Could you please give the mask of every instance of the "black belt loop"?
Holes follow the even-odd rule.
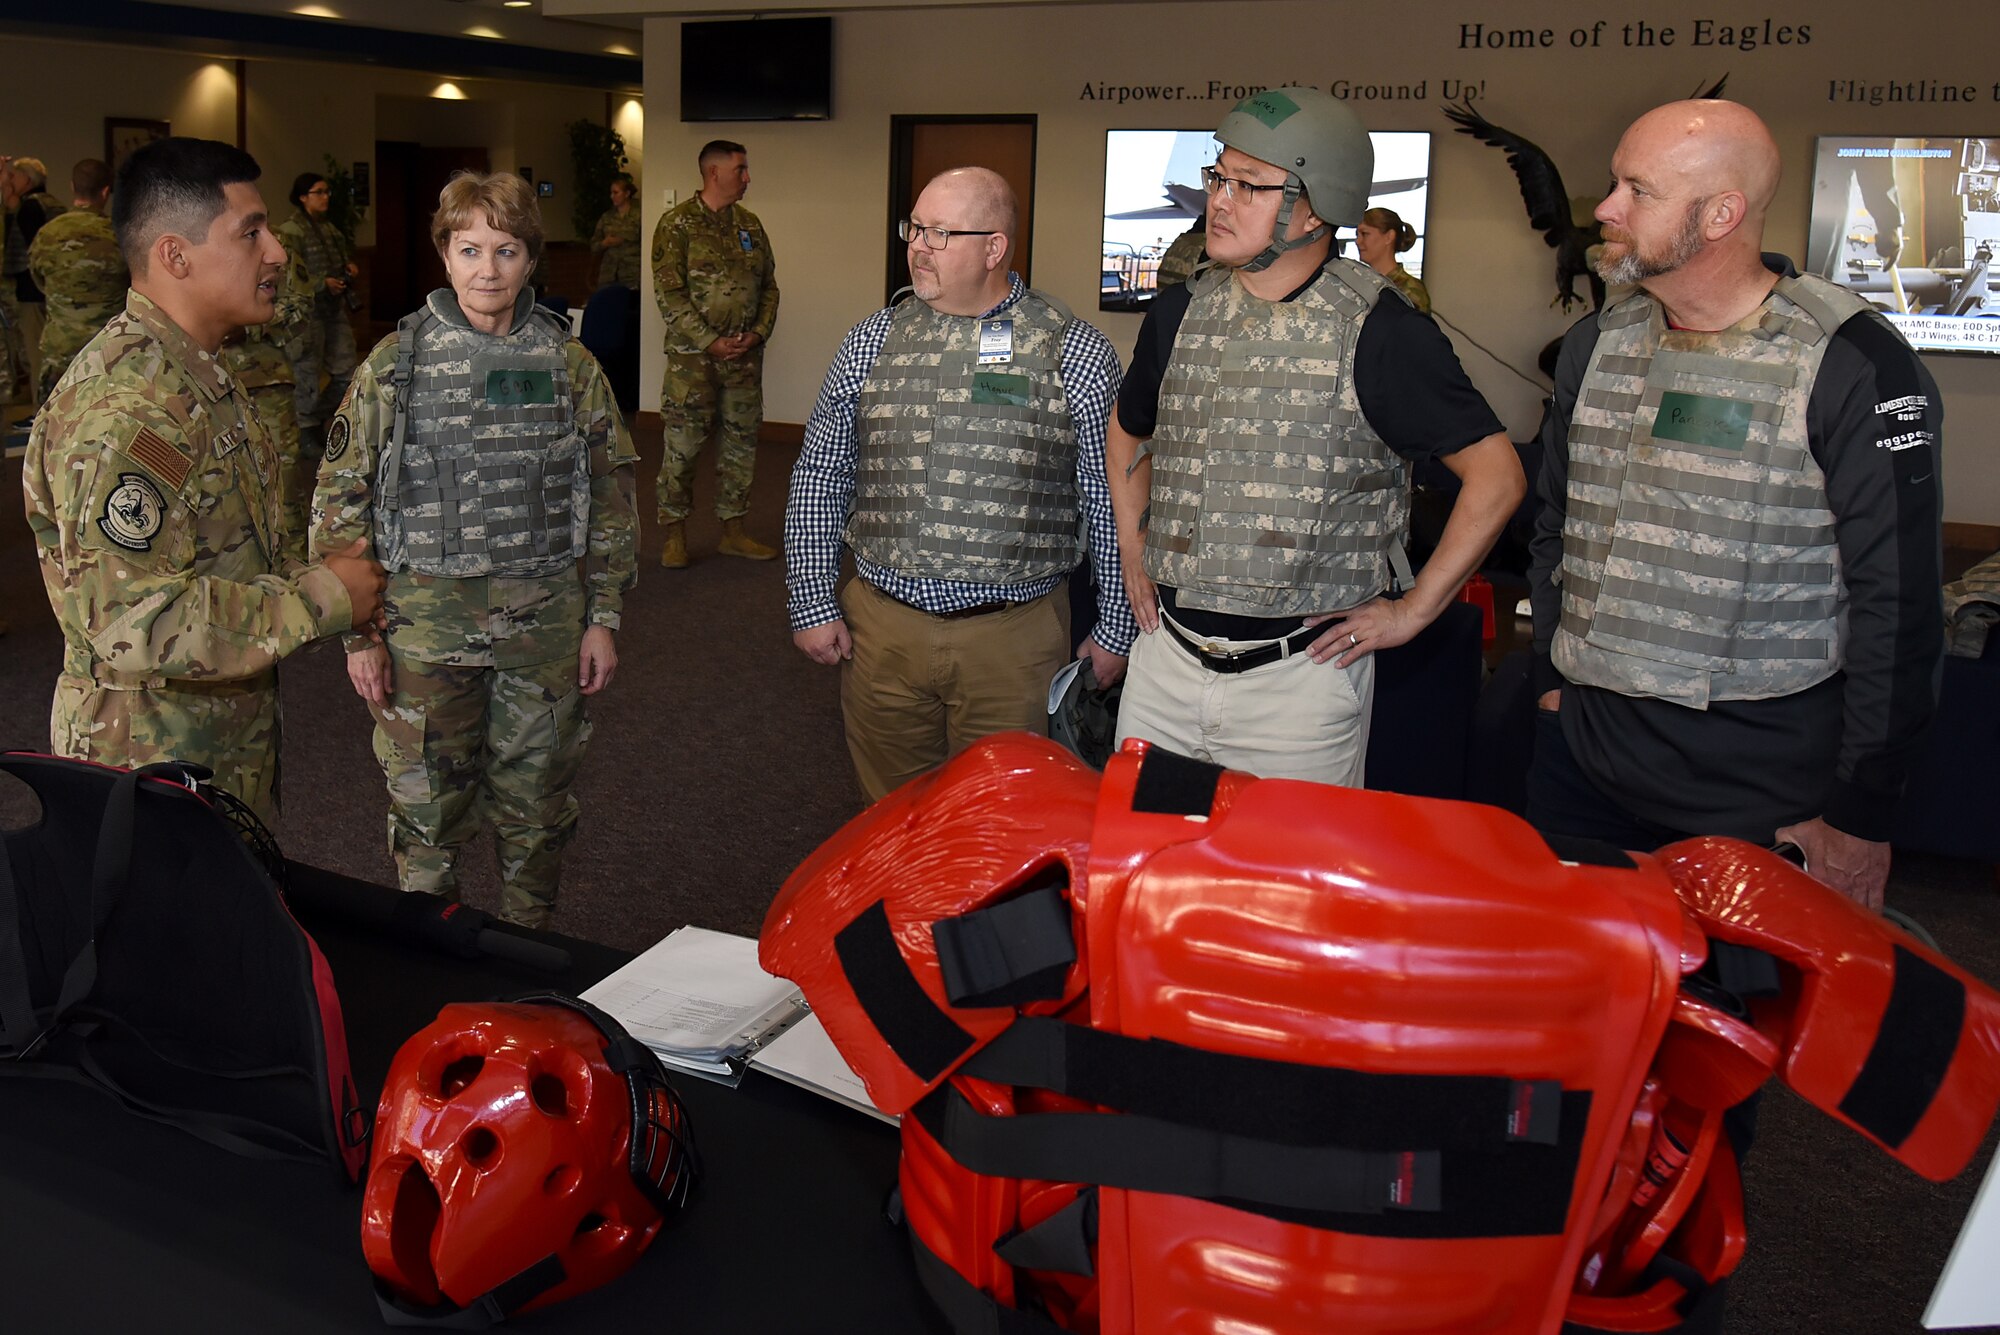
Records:
[[[1160,622],[1177,642],[1208,669],[1220,673],[1240,673],[1301,653],[1321,631],[1319,625],[1307,626],[1270,644],[1242,651],[1228,652],[1210,650],[1190,637],[1163,615]]]

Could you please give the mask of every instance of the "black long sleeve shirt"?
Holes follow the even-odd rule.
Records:
[[[1563,682],[1547,656],[1560,618],[1560,592],[1552,578],[1561,561],[1568,469],[1567,432],[1578,388],[1599,332],[1595,313],[1572,327],[1562,347],[1553,402],[1543,425],[1544,462],[1530,572],[1539,691],[1561,685],[1564,737],[1586,775],[1635,815],[1692,833],[1722,833],[1768,843],[1777,827],[1816,816],[1856,838],[1887,840],[1911,757],[1934,711],[1941,663],[1941,401],[1935,382],[1914,352],[1883,318],[1863,312],[1847,321],[1830,340],[1808,403],[1809,448],[1825,475],[1846,596],[1847,641],[1844,671],[1806,690],[1776,699],[1713,701],[1706,710]],[[1794,275],[1787,259],[1767,255],[1767,266]]]

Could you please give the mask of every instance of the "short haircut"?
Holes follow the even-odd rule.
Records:
[[[327,179],[322,173],[302,172],[294,178],[287,198],[297,210],[304,212],[303,197],[316,186]]]
[[[167,137],[139,148],[118,168],[111,218],[127,266],[134,275],[146,274],[149,248],[163,234],[174,233],[196,244],[206,241],[209,224],[227,208],[225,189],[230,184],[255,182],[262,173],[255,159],[240,148],[217,141],[185,137]]]
[[[628,193],[636,195],[637,191],[636,183],[630,173],[620,172],[613,176],[611,184],[624,186]]]
[[[31,191],[45,188],[47,179],[46,165],[40,160],[30,156],[21,156],[13,159],[11,166],[13,170],[20,171],[29,178]]]
[[[489,173],[462,171],[453,176],[440,193],[438,208],[431,222],[431,239],[442,257],[453,232],[467,230],[482,221],[496,230],[516,237],[527,246],[531,262],[538,262],[543,247],[544,231],[534,186],[517,174],[505,172]]]
[[[710,163],[725,158],[741,154],[747,156],[747,150],[742,144],[727,140],[717,139],[704,144],[698,155],[698,167],[705,172]]]
[[[74,164],[70,180],[73,197],[88,200],[95,200],[112,185],[112,172],[104,161],[93,158],[85,158]]]

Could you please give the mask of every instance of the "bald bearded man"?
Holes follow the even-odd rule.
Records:
[[[1563,344],[1549,418],[1530,581],[1542,706],[1529,785],[1530,818],[1545,829],[1644,850],[1698,832],[1798,845],[1812,873],[1863,904],[1880,907],[1889,866],[1888,836],[1913,749],[1934,712],[1940,663],[1941,405],[1934,381],[1903,338],[1861,299],[1761,250],[1765,217],[1780,176],[1779,151],[1759,117],[1736,103],[1687,100],[1649,111],[1626,131],[1612,160],[1613,190],[1597,211],[1605,242],[1598,271],[1609,284],[1637,286],[1573,327]]]

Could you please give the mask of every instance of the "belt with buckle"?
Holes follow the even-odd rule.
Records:
[[[1308,626],[1270,644],[1234,652],[1218,650],[1191,638],[1164,615],[1160,623],[1178,643],[1210,670],[1222,673],[1240,673],[1286,658],[1304,650],[1320,632],[1320,626]]]

